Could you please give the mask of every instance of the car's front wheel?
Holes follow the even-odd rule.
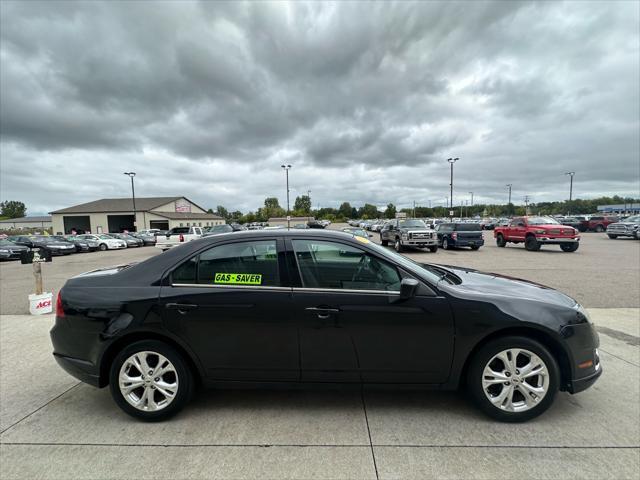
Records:
[[[601,233],[605,231],[605,227],[604,226],[599,224],[599,225],[596,226],[595,231],[599,233]]]
[[[556,360],[546,347],[534,340],[525,337],[511,336],[496,339],[483,346],[473,358],[467,376],[467,385],[472,396],[479,408],[491,417],[504,422],[523,422],[538,416],[550,407],[559,388],[560,382],[560,371]]]
[[[154,340],[144,340],[132,344],[124,348],[115,358],[110,368],[110,390],[113,398],[119,407],[129,415],[145,421],[157,421],[166,419],[180,411],[192,397],[194,386],[193,375],[184,358],[173,348],[162,342]]]
[[[382,246],[386,246],[388,245],[388,241],[384,239],[382,235],[380,235],[380,242]]]
[[[108,248],[106,244],[105,243],[101,243],[99,246],[99,250],[102,251],[106,251]]]
[[[614,234],[607,234],[610,239],[617,239],[618,236]]]
[[[437,252],[438,248],[438,246],[436,245],[432,246],[429,247],[430,252],[434,253]]]
[[[579,245],[579,243],[575,242],[577,243],[561,244],[560,246],[563,252],[574,252],[578,249]]]
[[[396,238],[394,245],[396,252],[400,253],[403,251],[403,247],[401,242],[399,238]]]
[[[525,242],[525,249],[529,251],[536,251],[540,250],[541,246],[539,242],[537,240],[534,235],[530,235],[526,237]]]

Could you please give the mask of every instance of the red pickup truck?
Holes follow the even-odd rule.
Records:
[[[505,226],[496,227],[494,231],[494,236],[498,247],[505,247],[508,242],[517,244],[523,242],[527,251],[539,251],[542,245],[559,245],[563,252],[574,252],[578,249],[580,237],[577,229],[569,226],[562,225],[552,218],[540,216],[526,216],[522,217],[515,217]]]

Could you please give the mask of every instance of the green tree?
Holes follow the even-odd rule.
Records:
[[[380,216],[376,206],[371,204],[365,203],[365,205],[358,210],[358,216],[363,219],[374,219]]]
[[[394,204],[393,203],[389,203],[384,213],[385,218],[390,219],[396,218],[395,217],[397,210]]]
[[[8,218],[18,218],[26,216],[26,208],[25,204],[19,201],[10,200],[0,203],[0,216]]]
[[[353,214],[353,209],[349,202],[343,202],[340,206],[338,210],[338,214],[345,218],[353,218],[356,216],[354,215]]]
[[[306,215],[310,214],[311,208],[311,198],[307,195],[297,196],[294,203],[294,211],[301,212]]]
[[[228,210],[223,206],[222,205],[218,205],[216,208],[217,215],[218,215],[228,220],[230,217]]]

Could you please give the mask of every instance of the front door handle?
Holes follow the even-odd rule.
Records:
[[[178,310],[178,312],[183,314],[187,312],[188,311],[194,310],[198,308],[198,305],[194,304],[171,303],[167,303],[165,306],[166,309],[173,310]]]
[[[336,308],[324,307],[306,307],[305,311],[315,312],[318,318],[324,320],[329,319],[333,315],[340,312],[340,310]]]

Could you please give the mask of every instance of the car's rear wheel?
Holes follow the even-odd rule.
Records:
[[[618,236],[614,234],[607,234],[610,239],[617,239]]]
[[[102,251],[108,250],[106,249],[108,248],[107,245],[105,243],[101,243],[99,246],[99,250]]]
[[[193,375],[184,358],[174,349],[165,343],[154,340],[144,340],[132,344],[124,348],[115,358],[110,368],[110,389],[112,397],[119,407],[129,415],[145,421],[158,421],[168,418],[181,410],[191,398],[194,386]]]
[[[503,235],[502,234],[498,234],[496,238],[496,243],[498,247],[505,247],[507,242],[505,240]]]
[[[540,244],[535,237],[535,236],[531,235],[525,238],[525,246],[526,250],[531,251],[536,251],[540,250],[541,246]]]
[[[529,420],[541,414],[551,406],[560,384],[560,371],[556,360],[546,347],[534,340],[525,337],[513,336],[496,339],[483,346],[473,358],[467,376],[467,385],[472,396],[479,408],[492,418],[506,422],[520,422]]]
[[[563,252],[574,252],[578,249],[579,245],[580,244],[576,242],[576,243],[565,244],[561,244],[560,246]]]
[[[396,252],[400,253],[403,251],[403,247],[401,242],[399,238],[396,238],[394,245]]]

